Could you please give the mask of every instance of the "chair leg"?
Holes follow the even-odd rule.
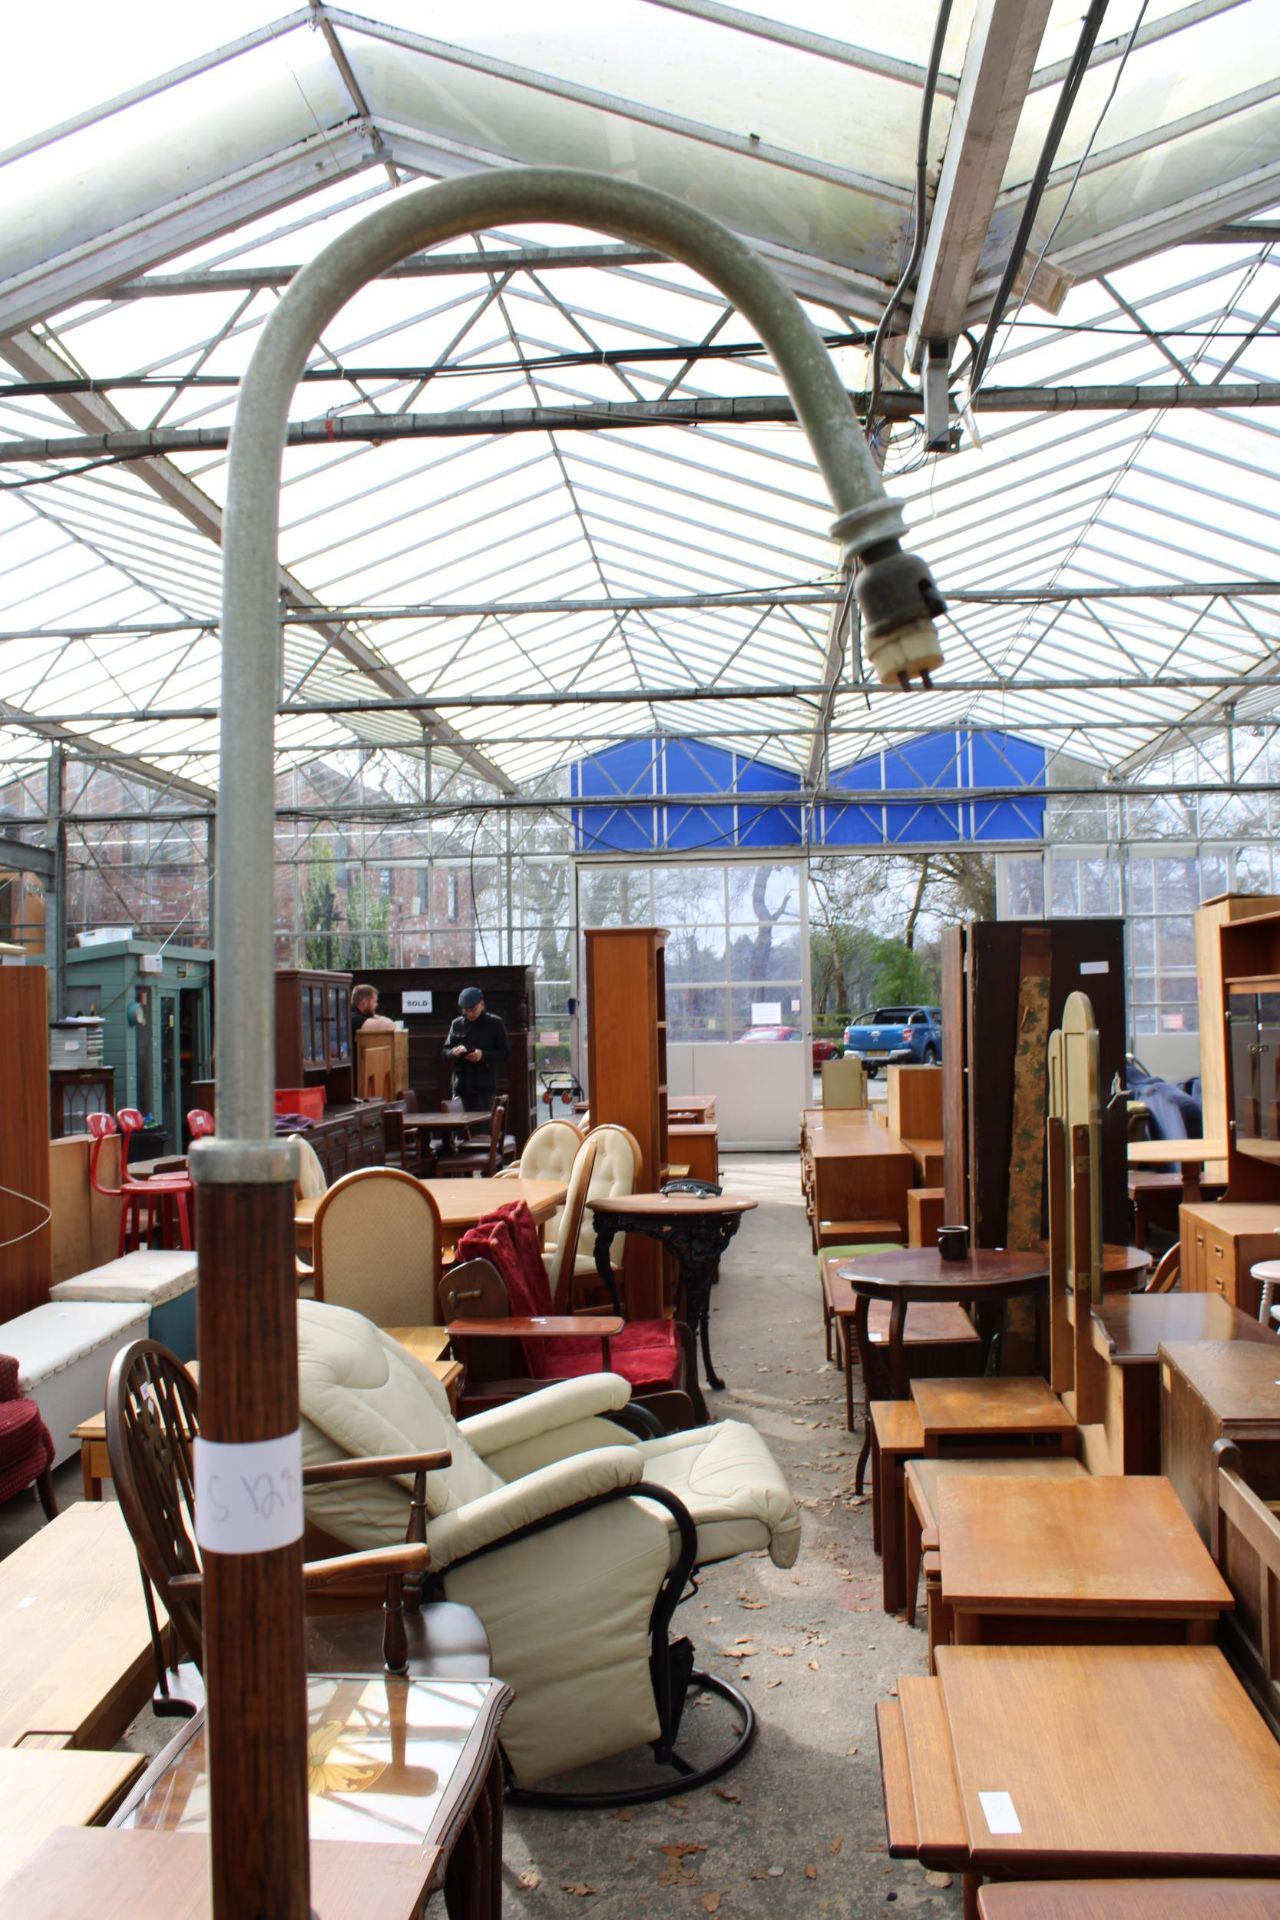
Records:
[[[179,1225],[179,1245],[185,1250],[190,1250],[193,1245],[190,1211],[190,1196],[183,1190],[175,1195]]]
[[[51,1467],[47,1465],[35,1482],[37,1494],[46,1519],[51,1520],[58,1515],[59,1509],[53,1485]]]

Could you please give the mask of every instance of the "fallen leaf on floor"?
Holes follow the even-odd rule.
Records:
[[[772,1647],[770,1651],[776,1656],[780,1658],[789,1658],[794,1656],[794,1648],[790,1646]]]
[[[716,1913],[720,1907],[722,1896],[719,1892],[708,1892],[700,1897],[700,1904],[707,1913]]]
[[[859,1750],[856,1745],[850,1747],[845,1750],[845,1757],[856,1756]]]
[[[701,1843],[668,1843],[660,1845],[658,1850],[673,1858],[677,1858],[704,1853],[707,1848]]]
[[[843,1836],[836,1836],[831,1843],[829,1847],[829,1853],[833,1856],[837,1856],[841,1851],[843,1844]]]
[[[751,1636],[739,1636],[734,1644],[740,1646],[745,1646],[751,1644]]]
[[[586,1897],[593,1896],[598,1892],[595,1887],[584,1882],[576,1882],[574,1883],[561,1883],[563,1891],[577,1897]]]
[[[775,1678],[766,1682],[766,1688],[771,1689],[781,1686],[783,1682],[781,1678]]]
[[[542,1884],[542,1877],[535,1869],[526,1869],[519,1874],[516,1881],[517,1888],[521,1890],[533,1890]]]
[[[808,1669],[815,1672],[821,1671],[819,1661],[815,1659],[810,1659],[807,1663]]]
[[[953,1874],[930,1870],[925,1873],[926,1882],[932,1887],[939,1888],[950,1888],[953,1884]]]
[[[622,1822],[630,1822],[634,1817],[634,1810],[629,1808],[619,1809],[615,1817]]]
[[[741,1796],[729,1790],[719,1787],[714,1787],[713,1792],[715,1796],[730,1804],[741,1804]]]
[[[745,1599],[740,1601],[740,1604],[744,1610],[759,1610],[767,1608],[768,1602],[757,1599]]]
[[[767,1877],[774,1878],[784,1877],[785,1869],[782,1865],[772,1865],[767,1870]]]
[[[804,1874],[807,1879],[816,1880],[818,1876],[818,1868],[814,1865],[806,1865],[804,1869]]]
[[[688,1803],[682,1798],[671,1797],[665,1803],[667,1807],[679,1810],[684,1810]]]

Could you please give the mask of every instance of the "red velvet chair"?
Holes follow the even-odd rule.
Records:
[[[56,1448],[35,1400],[21,1395],[18,1390],[19,1362],[14,1356],[0,1354],[0,1505],[31,1487],[35,1487],[46,1517],[52,1519],[59,1512],[50,1476]]]
[[[128,1140],[145,1122],[137,1109],[121,1109],[117,1120],[107,1113],[92,1113],[86,1116],[86,1127],[93,1139],[90,1160],[90,1183],[94,1192],[121,1200],[118,1254],[138,1248],[144,1230],[149,1246],[157,1232],[163,1242],[168,1236],[176,1216],[178,1243],[184,1248],[192,1248],[191,1207],[194,1189],[188,1173],[158,1174],[146,1180],[131,1179],[127,1166]],[[117,1189],[104,1186],[97,1176],[104,1140],[119,1133],[123,1134],[121,1184]]]
[[[443,1275],[439,1290],[454,1344],[468,1348],[464,1399],[466,1412],[502,1402],[546,1383],[602,1371],[618,1372],[632,1384],[633,1402],[650,1407],[669,1430],[706,1423],[709,1417],[698,1382],[693,1339],[687,1326],[668,1320],[618,1322],[610,1316],[594,1338],[555,1329],[553,1300],[534,1220],[523,1200],[504,1204],[460,1236],[456,1249],[459,1265]],[[545,1329],[526,1325],[506,1336],[496,1322],[508,1319],[554,1322]],[[486,1333],[469,1333],[467,1320],[484,1321]],[[579,1327],[591,1316],[576,1315]]]

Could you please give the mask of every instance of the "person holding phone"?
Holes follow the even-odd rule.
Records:
[[[485,1010],[483,991],[472,985],[459,994],[460,1011],[451,1024],[444,1046],[444,1055],[451,1062],[453,1093],[470,1110],[491,1109],[496,1093],[497,1065],[508,1056],[508,1040],[503,1020]]]

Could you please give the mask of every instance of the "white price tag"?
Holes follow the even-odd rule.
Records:
[[[1016,1835],[1022,1832],[1011,1796],[1008,1792],[979,1791],[978,1798],[991,1835]]]
[[[301,1433],[299,1429],[273,1439],[250,1443],[217,1443],[198,1436],[195,1443],[196,1536],[201,1549],[226,1554],[265,1553],[300,1540],[304,1529]]]

